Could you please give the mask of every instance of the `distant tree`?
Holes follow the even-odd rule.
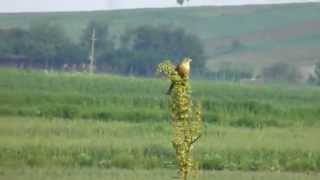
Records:
[[[244,48],[245,47],[239,39],[233,39],[230,46],[230,51],[232,52],[240,50]]]
[[[320,61],[316,63],[315,70],[315,74],[318,80],[319,79],[320,81]]]
[[[278,81],[293,82],[297,82],[301,77],[301,75],[297,67],[281,62],[279,62],[263,69],[262,75],[263,79],[273,81]]]
[[[31,39],[30,45],[31,49],[28,55],[34,58],[36,64],[40,64],[44,66],[44,68],[51,68],[55,65],[62,64],[63,59],[58,59],[58,53],[63,51],[65,47],[71,45],[70,40],[67,36],[63,28],[57,24],[50,22],[39,22],[32,24],[30,29]]]
[[[218,80],[231,81],[239,81],[245,79],[251,79],[253,76],[253,70],[247,67],[243,66],[239,67],[232,65],[233,64],[229,62],[225,62],[223,63],[222,63],[218,66],[216,71],[209,71],[208,68],[205,72],[203,77],[207,78],[208,79]]]
[[[9,28],[11,29],[0,29],[0,63],[3,64],[19,67],[25,67],[25,66],[30,59],[27,55],[30,50],[30,45],[31,39],[30,34],[28,31],[21,29],[13,28]]]
[[[80,44],[81,46],[82,51],[80,52],[84,53],[87,60],[86,63],[89,63],[89,55],[91,48],[91,41],[93,30],[94,28],[95,32],[95,58],[97,67],[97,71],[98,70],[102,71],[109,70],[107,65],[111,58],[115,52],[115,47],[114,42],[111,36],[110,37],[109,26],[105,23],[92,20],[90,21],[89,21],[81,36]]]
[[[89,21],[86,27],[83,31],[82,33],[80,42],[82,46],[86,48],[89,54],[91,44],[91,40],[93,29],[95,29],[95,35],[96,39],[95,44],[95,48],[97,55],[98,56],[102,54],[104,53],[102,52],[113,50],[114,48],[114,43],[110,35],[109,30],[109,26],[106,24],[102,22],[99,22],[91,20],[92,21]]]
[[[9,59],[17,63],[22,63],[26,65],[35,65],[36,67],[49,68],[57,68],[61,66],[65,63],[74,62],[80,59],[83,54],[80,47],[76,44],[71,41],[66,35],[62,27],[56,24],[48,22],[36,22],[31,25],[29,30],[19,29],[14,28],[12,29],[6,29],[0,30],[0,59]],[[22,60],[26,60],[29,62],[19,62]]]
[[[308,83],[313,84],[320,85],[320,61],[315,64],[314,74],[312,74],[309,76]]]
[[[30,44],[31,38],[30,34],[28,31],[21,29],[14,28],[10,29],[6,29],[0,30],[0,37],[1,41],[0,42],[0,56],[7,55],[24,55],[28,52],[30,48]]]
[[[58,49],[56,53],[55,59],[56,59],[55,63],[55,67],[61,67],[65,64],[70,64],[68,65],[74,64],[78,65],[84,63],[86,63],[87,59],[86,56],[87,58],[86,50],[82,47],[79,45],[75,43],[70,41],[70,42],[64,44],[63,47]]]
[[[200,72],[204,66],[205,59],[204,54],[203,46],[199,38],[191,34],[186,33],[183,29],[179,29],[165,26],[159,27],[146,26],[142,26],[135,29],[127,31],[122,40],[122,46],[121,51],[128,55],[129,55],[126,69],[128,73],[143,75],[147,75],[152,74],[155,70],[156,65],[160,63],[164,59],[170,59],[175,60],[175,63],[177,63],[184,57],[189,57],[193,59],[192,64],[193,68],[193,72]]]
[[[177,3],[181,5],[183,5],[184,1],[185,2],[190,0],[177,0]]]

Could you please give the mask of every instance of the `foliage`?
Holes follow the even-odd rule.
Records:
[[[190,0],[177,0],[177,3],[181,5],[185,4],[183,3]]]
[[[95,39],[96,37],[95,47],[98,52],[101,51],[108,49],[106,48],[110,48],[112,49],[114,45],[110,38],[109,29],[109,25],[102,22],[98,22],[93,20],[90,21],[89,21],[85,29],[84,29],[80,38],[81,42],[80,41],[81,45],[82,45],[86,47],[86,49],[90,49],[91,45],[91,40],[93,29],[95,30]]]
[[[171,119],[172,126],[174,130],[174,136],[172,142],[173,147],[175,148],[177,161],[178,161],[179,173],[182,180],[186,180],[190,174],[192,168],[196,173],[197,168],[197,164],[192,157],[192,151],[194,143],[198,141],[201,136],[202,123],[201,114],[201,108],[198,104],[195,108],[192,103],[191,96],[191,91],[188,80],[189,78],[188,76],[184,77],[180,77],[175,69],[175,66],[169,62],[159,64],[158,69],[159,72],[163,72],[166,76],[174,85],[174,87],[170,95],[169,104],[170,109]]]
[[[77,47],[66,35],[62,27],[57,24],[46,22],[37,22],[32,24],[29,30],[17,29],[9,29],[0,31],[0,38],[5,40],[0,42],[0,59],[11,59],[17,64],[22,63],[36,67],[49,68],[56,68],[60,67],[65,63],[73,62],[80,58],[82,54]]]
[[[48,22],[38,22],[33,24],[32,24],[30,29],[30,33],[32,40],[32,49],[29,55],[34,58],[34,61],[39,64],[43,64],[46,69],[55,65],[59,64],[58,59],[57,61],[56,56],[58,56],[59,52],[63,51],[63,50],[67,44],[71,43],[69,39],[66,36],[64,31],[62,27],[56,24]]]
[[[88,57],[91,49],[91,41],[93,30],[94,28],[95,32],[95,50],[96,64],[99,71],[103,70],[103,68],[104,64],[109,63],[105,61],[108,61],[114,52],[115,51],[114,42],[110,34],[108,24],[92,20],[90,21],[89,21],[85,29],[84,29],[80,38],[80,46],[85,52],[85,56]]]
[[[166,96],[158,96],[165,93],[166,83],[155,79],[127,77],[108,75],[96,75],[89,77],[84,73],[68,73],[54,72],[46,73],[39,71],[21,71],[0,69],[0,116],[28,116],[54,118],[58,117],[69,119],[86,118],[107,121],[115,120],[129,122],[151,122],[166,121],[170,118],[166,114],[166,108],[167,103]],[[264,127],[284,127],[299,124],[305,126],[313,126],[319,124],[320,91],[317,87],[294,86],[286,86],[270,84],[244,84],[224,82],[216,82],[205,80],[191,81],[195,92],[194,96],[202,100],[203,116],[206,122],[225,126]],[[260,124],[255,124],[257,119]]]
[[[217,80],[230,81],[239,81],[243,79],[249,79],[253,78],[253,72],[251,69],[240,67],[242,68],[234,67],[233,67],[231,63],[223,63],[220,67],[216,68],[219,70],[215,71],[207,71],[204,73],[204,77],[207,79]]]
[[[174,175],[174,171],[165,169],[149,170],[139,170],[109,169],[107,170],[99,168],[60,168],[54,167],[56,168],[38,168],[8,169],[9,168],[2,169],[2,173],[0,175],[1,179],[28,180],[41,179],[45,178],[47,180],[56,180],[58,176],[60,180],[97,180],[101,179],[120,180],[151,180],[172,180]],[[276,173],[270,172],[240,172],[220,171],[206,171],[200,175],[200,180],[210,180],[214,179],[225,180],[235,179],[240,180],[249,180],[247,179],[264,180],[266,179],[271,180],[291,180],[295,179],[312,180],[318,180],[320,175],[316,174],[304,173],[296,173],[280,172]]]
[[[114,121],[110,122],[92,121],[87,119],[71,121],[55,118],[51,119],[20,117],[0,117],[1,124],[0,129],[0,169],[9,168],[19,169],[30,168],[62,168],[67,169],[81,167],[100,168],[105,170],[116,169],[153,170],[158,169],[175,170],[175,152],[168,142],[170,142],[172,129],[168,126],[168,122],[150,122],[138,123]],[[292,171],[297,172],[320,172],[320,164],[319,127],[301,127],[269,128],[256,130],[244,128],[221,127],[214,124],[206,124],[206,131],[201,138],[201,143],[197,144],[197,148],[193,149],[194,155],[198,162],[201,170],[259,171],[264,172]]]
[[[314,82],[310,82],[313,84],[316,83],[314,84],[320,85],[320,61],[316,63],[315,68],[315,76],[312,81]]]
[[[163,57],[170,58],[182,58],[182,54],[186,54],[194,59],[194,70],[199,73],[204,68],[205,60],[202,42],[194,35],[187,33],[182,29],[165,26],[164,27],[142,26],[130,29],[122,34],[120,39],[113,39],[109,32],[109,26],[104,23],[96,21],[90,21],[87,25],[78,41],[73,41],[68,38],[62,27],[58,23],[44,22],[43,21],[32,24],[29,30],[16,29],[0,30],[0,38],[7,40],[0,43],[0,64],[6,62],[6,56],[11,54],[11,64],[17,64],[15,56],[21,56],[25,58],[20,61],[30,66],[46,68],[47,69],[61,69],[65,64],[74,65],[89,64],[88,58],[91,47],[91,38],[94,28],[96,33],[95,52],[97,70],[101,72],[108,72],[124,74],[147,75],[153,75],[156,66]],[[116,49],[115,42],[119,42]]]
[[[262,76],[265,80],[274,81],[278,81],[295,82],[299,81],[299,80],[301,77],[301,75],[297,67],[291,65],[286,63],[279,62],[272,65],[263,69]]]
[[[185,30],[179,28],[175,28],[168,26],[160,26],[156,27],[150,26],[143,26],[133,29],[127,31],[122,38],[122,48],[118,50],[120,55],[127,55],[127,65],[123,68],[130,69],[128,73],[136,74],[141,75],[152,75],[155,71],[154,67],[164,58],[169,59],[182,59],[185,55],[193,59],[193,71],[198,73],[204,68],[205,60],[203,47],[202,43],[199,38],[192,34],[186,33]]]
[[[318,54],[319,36],[319,30],[315,28],[310,21],[320,18],[320,3],[300,3],[294,4],[275,5],[266,10],[264,5],[253,6],[223,7],[200,7],[178,8],[144,9],[113,11],[68,12],[61,12],[34,14],[17,13],[15,14],[0,14],[0,29],[12,28],[27,29],[33,21],[46,21],[55,23],[63,26],[68,36],[77,43],[84,29],[90,20],[94,19],[98,22],[104,23],[108,23],[110,35],[118,37],[128,29],[134,29],[142,25],[151,25],[157,27],[167,24],[168,25],[185,29],[186,32],[196,34],[201,40],[205,48],[209,68],[215,69],[219,64],[230,60],[240,67],[249,66],[257,72],[261,72],[261,67],[271,65],[272,62],[286,62],[297,65],[303,64],[312,65],[315,58]],[[238,41],[245,47],[244,51],[233,51],[221,57],[218,50],[222,47],[224,49],[232,48],[233,41]],[[283,32],[288,32],[284,37],[281,31],[275,30],[282,26]],[[302,28],[299,35],[295,34],[294,30]],[[261,38],[260,34],[264,34],[266,38]],[[88,55],[86,53],[84,59],[87,59]],[[122,63],[125,65],[130,59]],[[118,45],[118,39],[114,42]],[[111,59],[116,63],[117,59]],[[280,36],[281,42],[277,41]],[[242,23],[234,23],[236,21]]]
[[[0,47],[0,55],[14,54],[19,55],[25,55],[30,49],[30,44],[29,44],[31,40],[30,34],[29,32],[22,29],[14,28],[10,29],[6,29],[0,30],[0,40],[1,38]]]

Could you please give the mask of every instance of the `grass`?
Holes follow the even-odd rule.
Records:
[[[23,71],[0,69],[0,116],[27,116],[49,118],[82,119],[96,119],[106,121],[114,120],[132,122],[167,121],[169,118],[167,112],[167,99],[165,92],[168,87],[168,82],[159,79],[124,77],[109,75],[97,75],[61,73],[56,72],[48,73],[37,71]],[[305,126],[313,126],[319,124],[320,108],[320,89],[316,87],[290,86],[255,84],[243,84],[207,81],[192,81],[194,97],[201,100],[204,108],[204,118],[206,122],[237,127],[241,126],[254,128],[269,127],[283,127],[300,125]]]
[[[92,75],[77,73],[62,73],[58,72],[46,73],[39,71],[21,71],[10,69],[0,69],[0,179],[89,179],[156,179],[172,179],[176,171],[174,151],[170,143],[172,134],[167,113],[167,105],[165,92],[169,83],[159,79],[126,77],[107,75]],[[200,179],[311,179],[318,179],[320,170],[320,146],[319,139],[320,91],[319,87],[252,84],[242,84],[195,80],[192,84],[194,97],[202,100],[205,114],[205,131],[194,152],[202,173]]]
[[[94,180],[98,179],[119,180],[147,180],[151,179],[156,180],[167,180],[175,178],[175,172],[170,170],[154,170],[150,171],[142,170],[124,170],[114,169],[108,170],[93,168],[79,168],[61,169],[57,168],[43,169],[37,169],[27,168],[25,169],[15,169],[17,170],[8,169],[0,170],[0,179],[25,180],[43,179],[50,180],[60,179],[63,180],[85,180],[90,179]],[[261,172],[257,173],[249,172],[235,172],[225,171],[219,172],[205,171],[200,174],[199,178],[203,180],[210,180],[214,179],[225,180],[233,180],[231,179],[246,180],[250,179],[259,180],[303,180],[315,180],[319,179],[320,175],[318,174],[310,174],[288,173],[275,173]]]
[[[161,122],[130,123],[126,122],[105,122],[89,120],[72,120],[54,119],[50,120],[36,118],[2,117],[0,129],[0,167],[13,168],[17,169],[28,167],[40,168],[63,167],[68,168],[93,167],[107,169],[113,168],[128,169],[156,169],[160,168],[175,169],[174,151],[170,144],[172,134],[169,123]],[[203,137],[195,150],[195,157],[203,170],[232,170],[255,171],[289,171],[302,172],[311,171],[320,172],[320,144],[317,138],[319,134],[318,128],[313,127],[305,128],[294,127],[288,128],[273,128],[257,129],[222,127],[208,124]]]

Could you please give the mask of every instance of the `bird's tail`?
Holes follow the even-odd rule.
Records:
[[[170,95],[174,86],[174,82],[173,84],[172,82],[167,92],[167,95]]]

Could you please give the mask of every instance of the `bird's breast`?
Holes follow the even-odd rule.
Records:
[[[189,64],[182,64],[177,67],[177,71],[181,78],[182,77],[186,77],[189,73],[190,68]]]

